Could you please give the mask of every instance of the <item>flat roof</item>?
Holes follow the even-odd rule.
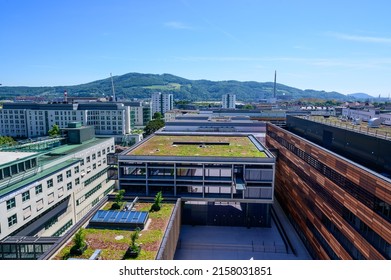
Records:
[[[7,163],[23,159],[33,155],[38,154],[35,152],[23,152],[15,151],[10,152],[4,151],[0,151],[0,166]]]
[[[126,155],[149,156],[198,156],[221,157],[248,157],[253,158],[268,157],[264,150],[263,146],[253,137],[253,139],[246,135],[239,135],[231,136],[223,135],[219,136],[205,135],[154,135],[127,152]]]
[[[38,182],[44,178],[65,168],[78,162],[80,160],[78,159],[69,159],[54,166],[49,168],[47,168],[39,172],[34,175],[30,176],[23,180],[0,189],[0,201],[2,197],[7,195],[21,188],[30,184]]]

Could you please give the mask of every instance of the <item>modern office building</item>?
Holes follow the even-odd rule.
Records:
[[[119,187],[126,190],[126,194],[144,197],[154,197],[160,190],[165,197],[180,197],[184,201],[196,202],[197,206],[191,205],[184,213],[191,220],[206,224],[215,224],[222,219],[227,219],[222,223],[240,226],[250,224],[257,226],[270,226],[270,206],[273,202],[274,188],[275,157],[252,135],[230,133],[213,135],[207,133],[169,134],[157,133],[118,155],[118,173]],[[221,212],[215,213],[213,207],[222,203],[231,203],[238,215],[230,222],[228,213]],[[203,210],[196,208],[204,206]],[[216,218],[211,217],[213,212]]]
[[[152,94],[151,102],[152,104],[152,117],[156,112],[160,112],[163,117],[165,113],[173,109],[173,94],[167,94],[159,92]]]
[[[236,107],[236,95],[234,94],[224,94],[222,97],[222,108],[227,109],[235,109]]]
[[[150,102],[146,103],[141,101],[130,101],[128,102],[123,102],[125,106],[129,106],[130,107],[130,111],[132,115],[131,119],[133,124],[134,124],[134,127],[139,128],[145,127],[147,124],[152,118],[152,103]]]
[[[391,144],[389,140],[379,138],[353,131],[349,131],[339,127],[334,127],[316,122],[303,118],[288,116],[286,129],[271,124],[267,125],[266,143],[268,148],[276,154],[276,172],[275,193],[277,199],[306,244],[313,257],[317,259],[391,259],[391,181],[385,174],[390,174]]]
[[[0,259],[9,258],[22,258],[21,253],[38,253],[33,250],[27,249],[34,246],[24,247],[17,253],[15,247],[7,245],[7,238],[32,237],[36,238],[45,237],[56,237],[61,236],[74,225],[114,188],[114,181],[108,180],[107,173],[108,166],[106,157],[108,153],[114,153],[114,138],[95,137],[93,133],[93,127],[83,127],[75,125],[66,130],[67,139],[59,138],[51,138],[37,142],[16,146],[0,151]]]

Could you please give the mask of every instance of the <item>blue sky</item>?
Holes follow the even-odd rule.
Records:
[[[387,97],[391,92],[391,1],[385,0],[326,1],[282,0],[125,0],[64,1],[46,0],[23,1],[18,0],[0,0],[0,83],[4,86],[39,86],[72,85],[84,83],[130,72],[159,74],[168,73],[191,79],[255,81],[263,82],[272,81],[277,70],[277,82],[302,89],[336,91],[346,94],[360,92]]]

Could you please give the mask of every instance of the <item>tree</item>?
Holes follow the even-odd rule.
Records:
[[[144,136],[147,136],[152,134],[156,131],[165,126],[165,122],[161,119],[154,119],[150,121],[149,121],[145,127],[144,130]]]
[[[243,106],[243,109],[250,109],[250,110],[254,109],[254,106],[250,104],[247,104]]]
[[[115,202],[112,206],[111,208],[114,209],[120,209],[122,207],[125,191],[126,190],[122,189],[120,190],[119,190],[115,197]]]
[[[159,211],[161,208],[161,204],[163,200],[162,192],[160,191],[156,194],[155,198],[154,203],[151,207],[151,211]]]
[[[8,136],[0,136],[0,145],[15,145],[16,143],[16,142],[12,137]]]
[[[53,137],[60,136],[61,134],[59,126],[56,124],[54,124],[50,130],[48,132],[49,136]]]
[[[159,120],[164,118],[163,117],[161,113],[159,112],[155,112],[152,118],[153,119]]]
[[[80,228],[73,238],[74,246],[70,249],[71,254],[77,255],[81,255],[86,248],[87,244],[85,240],[85,234],[83,228]]]
[[[140,234],[140,229],[138,226],[132,233],[130,237],[131,241],[131,243],[126,252],[125,255],[129,257],[137,257],[141,250],[141,245],[136,242],[138,239]]]

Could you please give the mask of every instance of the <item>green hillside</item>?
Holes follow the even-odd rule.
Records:
[[[120,76],[113,76],[114,87],[117,100],[139,98],[150,98],[152,92],[173,93],[175,99],[196,101],[207,100],[221,100],[222,95],[228,93],[236,94],[237,100],[244,101],[257,101],[264,98],[270,98],[273,94],[273,82],[241,82],[232,80],[226,81],[190,80],[169,74],[161,74],[163,75],[154,74],[128,73]],[[1,99],[11,99],[17,96],[36,96],[43,97],[48,100],[62,97],[64,90],[67,90],[69,96],[94,96],[99,97],[112,95],[112,87],[111,78],[108,78],[80,85],[70,86],[42,87],[0,87],[0,95]],[[346,96],[336,92],[330,92],[311,90],[303,90],[291,87],[281,84],[277,84],[276,91],[277,98],[282,99],[293,99],[308,98],[327,99],[346,100]]]

